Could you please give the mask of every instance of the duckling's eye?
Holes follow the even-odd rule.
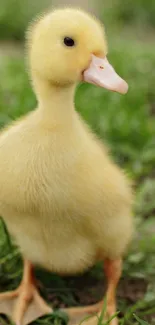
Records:
[[[75,41],[71,38],[69,37],[65,37],[64,40],[64,44],[69,47],[73,47],[75,45]]]

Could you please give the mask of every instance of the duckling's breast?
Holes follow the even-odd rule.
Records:
[[[125,218],[129,214],[130,204],[130,192],[128,184],[119,170],[111,165],[104,149],[81,127],[76,127],[59,132],[46,131],[26,125],[24,131],[22,125],[12,129],[0,139],[0,159],[1,163],[0,174],[1,189],[0,194],[0,213],[4,218],[10,232],[15,238],[24,256],[34,263],[39,264],[51,270],[63,273],[73,273],[82,271],[93,264],[100,248],[105,251],[111,256],[122,254],[127,241],[123,233],[129,233],[128,224]]]

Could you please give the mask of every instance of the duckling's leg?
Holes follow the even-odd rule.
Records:
[[[52,311],[52,310],[40,295],[36,287],[35,283],[35,279],[33,273],[33,268],[31,264],[28,260],[24,260],[24,269],[22,281],[20,285],[16,290],[0,294],[0,301],[6,299],[11,299],[17,297],[18,297],[16,304],[15,304],[13,313],[12,317],[16,325],[21,325],[22,323],[23,318],[30,301],[34,299],[37,304],[38,304],[40,309],[44,314],[53,312]]]
[[[104,262],[104,269],[107,280],[107,286],[106,299],[107,307],[106,309],[108,318],[112,317],[116,312],[116,289],[120,278],[122,273],[122,259],[118,259],[114,260],[106,259]],[[116,317],[109,323],[112,325],[117,325],[118,323],[118,321]]]
[[[120,259],[114,260],[106,259],[104,262],[104,269],[107,280],[106,304],[106,316],[109,318],[113,316],[115,314],[116,310],[116,290],[122,271],[122,260]],[[87,313],[87,314],[91,314],[98,313],[98,316],[100,316],[103,306],[103,300],[100,301],[100,302],[94,305],[90,306],[81,307],[69,308],[65,309],[65,310],[71,318],[72,317],[80,315]],[[93,318],[86,321],[86,323],[95,324],[96,324],[96,318],[93,317]],[[118,322],[117,318],[114,318],[110,323],[110,325],[116,325],[119,323]]]

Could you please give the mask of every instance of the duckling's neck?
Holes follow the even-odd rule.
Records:
[[[75,85],[66,85],[62,87],[60,86],[54,85],[47,81],[39,80],[38,78],[34,80],[34,86],[36,93],[39,105],[38,108],[40,112],[41,116],[41,118],[49,124],[53,125],[71,123],[75,114],[74,103],[74,99]]]

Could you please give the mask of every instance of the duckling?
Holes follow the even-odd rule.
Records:
[[[75,274],[86,270],[98,261],[103,261],[105,273],[107,280],[107,316],[111,317],[116,310],[116,301],[115,294],[117,285],[121,275],[123,256],[132,237],[133,230],[132,203],[132,190],[130,182],[122,171],[114,164],[102,142],[93,133],[75,110],[74,101],[74,95],[76,84],[81,81],[91,83],[124,94],[128,91],[128,85],[115,71],[107,59],[107,44],[103,25],[94,17],[80,9],[64,8],[55,10],[44,15],[33,23],[30,27],[27,34],[28,62],[33,88],[37,98],[38,104],[36,109],[4,129],[0,136],[0,215],[2,215],[10,233],[14,237],[24,259],[24,269],[23,278],[19,288],[11,292],[1,293],[0,299],[10,299],[14,297],[18,297],[12,317],[17,325],[21,324],[26,310],[30,301],[34,299],[45,314],[52,311],[51,307],[43,300],[36,288],[33,273],[33,265],[39,265],[48,270],[63,274]],[[90,313],[101,312],[103,300],[93,306],[64,309],[70,317],[86,312]],[[116,325],[118,320],[114,319],[111,324]]]

